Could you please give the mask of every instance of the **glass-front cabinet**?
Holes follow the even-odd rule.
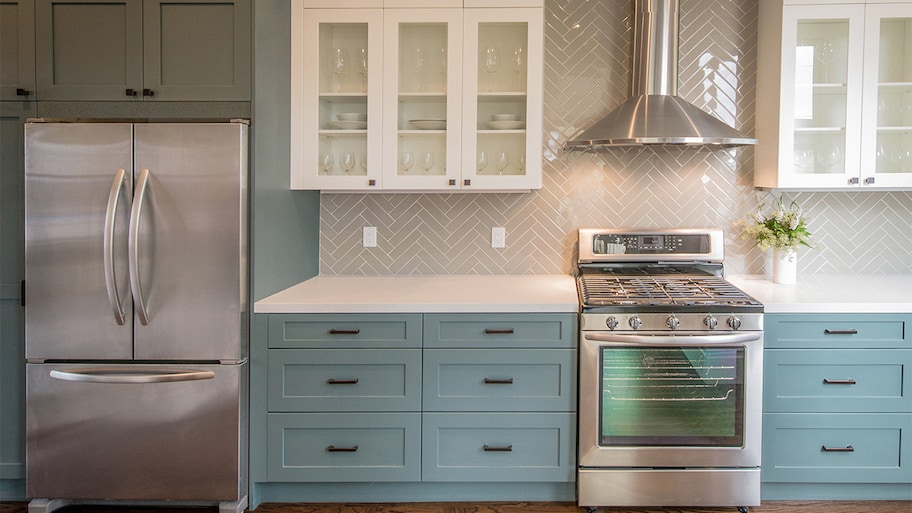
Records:
[[[352,2],[363,8],[317,8],[322,2],[292,0],[291,188],[330,191],[482,191],[529,190],[541,187],[542,39],[543,26],[541,0],[499,2],[483,2],[481,8],[467,8],[472,2],[449,0],[418,2],[411,0],[367,0]],[[529,4],[539,7],[514,7]]]
[[[817,189],[900,188],[912,186],[912,89],[912,2],[874,3],[808,0],[761,2],[757,115],[757,131],[760,142],[756,149],[755,186],[770,188]]]

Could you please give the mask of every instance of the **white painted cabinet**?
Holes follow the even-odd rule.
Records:
[[[330,191],[517,191],[541,188],[542,56],[543,24],[541,0],[503,0],[482,8],[465,8],[462,0],[358,0],[337,3],[333,8],[318,8],[328,2],[292,0],[291,188]]]
[[[881,1],[855,2],[798,0],[760,2],[760,27],[757,112],[757,133],[760,141],[755,151],[755,187],[791,189],[845,189],[912,188],[912,2]]]

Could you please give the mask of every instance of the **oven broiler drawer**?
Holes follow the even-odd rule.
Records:
[[[762,481],[774,483],[908,483],[912,470],[912,414],[874,413],[856,414],[812,414],[764,413]]]

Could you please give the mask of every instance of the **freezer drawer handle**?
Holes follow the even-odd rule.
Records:
[[[330,329],[329,334],[334,335],[356,335],[360,333],[360,329]]]
[[[177,370],[149,371],[135,370],[127,368],[119,368],[115,369],[87,369],[68,371],[54,370],[50,371],[50,377],[60,380],[69,381],[97,383],[134,384],[162,383],[213,379],[216,374],[212,371]]]
[[[858,384],[855,379],[836,379],[824,378],[823,381],[824,384],[850,385]]]
[[[854,452],[855,450],[853,446],[849,445],[845,447],[828,447],[824,444],[821,448],[821,451],[826,452]]]
[[[512,445],[502,446],[490,446],[486,444],[482,446],[485,452],[512,452]]]
[[[337,447],[333,445],[329,445],[326,449],[327,452],[356,452],[358,449],[358,444],[350,447]]]
[[[118,168],[111,186],[105,215],[103,248],[105,284],[109,301],[112,308],[116,324],[121,326],[125,324],[125,314],[118,290],[115,271],[114,256],[114,241],[116,214],[121,191],[125,183],[126,171]]]
[[[149,169],[143,169],[139,175],[134,194],[134,202],[132,206],[128,243],[130,279],[136,312],[141,324],[149,325],[149,316],[144,302],[140,279],[139,258],[139,238],[140,218],[150,175]]]

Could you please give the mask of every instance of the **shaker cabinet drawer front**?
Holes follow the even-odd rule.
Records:
[[[422,316],[418,314],[387,314],[365,315],[343,314],[298,314],[293,315],[269,315],[269,348],[323,348],[327,349],[350,348],[420,348],[422,344]]]
[[[422,480],[427,481],[509,482],[516,481],[569,482],[575,480],[575,414],[542,413],[528,414],[511,413],[457,414],[423,414]]]
[[[912,414],[764,414],[762,475],[765,482],[892,483],[908,482],[912,471],[912,440],[909,435],[912,430]]]
[[[425,314],[424,339],[425,347],[452,348],[507,348],[512,347],[537,348],[575,347],[576,314]]]
[[[912,412],[912,380],[909,375],[912,364],[912,351],[904,350],[795,350],[767,349],[764,356],[764,411],[773,412]]]
[[[384,481],[418,481],[420,477],[420,441],[421,417],[419,413],[401,413],[397,414],[268,414],[267,478],[272,481],[343,482]]]
[[[391,349],[375,350],[363,349],[348,351],[308,350],[270,350],[268,357],[268,410],[275,412],[309,411],[313,412],[420,411],[421,385],[421,351],[417,349]]]
[[[765,348],[912,348],[912,336],[908,333],[912,319],[912,315],[900,314],[851,314],[845,315],[825,314],[817,315],[795,314],[772,314],[765,317]]]
[[[575,351],[571,349],[503,350],[430,349],[424,352],[424,389],[423,406],[426,411],[573,411],[576,402]]]

